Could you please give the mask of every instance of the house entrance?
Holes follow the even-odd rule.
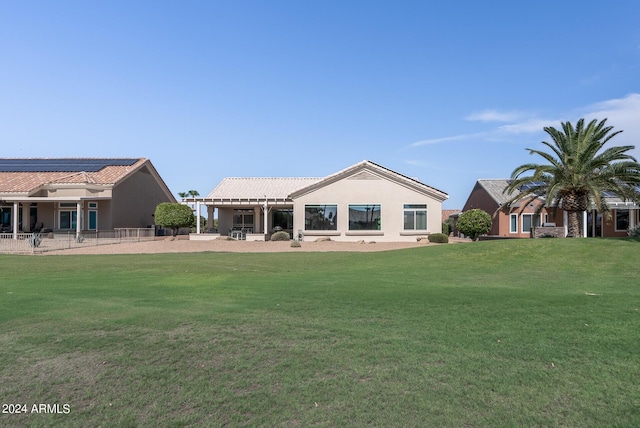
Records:
[[[276,228],[288,232],[292,237],[293,229],[293,209],[277,209],[272,212],[272,230],[276,230]]]
[[[602,237],[602,214],[598,213],[594,211],[589,211],[587,215],[587,237]],[[596,219],[594,223],[594,218]],[[595,216],[594,215],[595,212]]]
[[[11,229],[12,208],[5,206],[0,206],[0,232],[9,232]]]

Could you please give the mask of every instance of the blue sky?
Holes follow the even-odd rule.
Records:
[[[149,157],[174,193],[194,189],[205,195],[225,176],[326,176],[366,158],[449,193],[445,208],[461,208],[477,178],[506,178],[517,165],[536,160],[524,149],[541,147],[544,126],[561,126],[559,122],[608,118],[608,124],[625,131],[611,141],[616,145],[640,145],[640,2],[627,0],[567,2],[385,1],[115,1],[3,2],[0,15],[0,157]]]

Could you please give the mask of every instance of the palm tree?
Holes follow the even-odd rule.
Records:
[[[610,132],[614,127],[605,125],[606,119],[598,122],[594,119],[585,128],[584,119],[580,119],[574,127],[570,122],[562,123],[562,131],[551,127],[545,127],[544,131],[552,137],[552,143],[542,141],[544,145],[551,149],[552,153],[547,153],[539,150],[527,149],[530,153],[541,156],[548,164],[529,163],[519,166],[512,172],[510,184],[505,188],[505,193],[515,192],[508,204],[526,197],[533,199],[544,196],[544,207],[556,206],[566,211],[568,216],[568,237],[580,237],[579,214],[588,209],[590,203],[594,204],[599,211],[610,218],[610,211],[604,196],[605,192],[610,192],[626,200],[640,201],[640,165],[634,157],[626,153],[635,146],[618,146],[602,149],[606,143],[622,131]]]

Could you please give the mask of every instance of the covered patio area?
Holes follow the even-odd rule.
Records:
[[[295,233],[293,225],[293,200],[288,196],[294,191],[313,183],[317,182],[320,178],[244,178],[231,177],[223,179],[206,197],[195,197],[182,199],[184,203],[195,207],[197,231],[189,237],[193,240],[208,240],[226,236],[237,240],[260,241],[269,240],[272,233],[281,230],[288,232],[292,237]],[[205,230],[201,230],[200,221],[203,206],[206,207],[207,224]],[[214,219],[218,221],[214,226]]]

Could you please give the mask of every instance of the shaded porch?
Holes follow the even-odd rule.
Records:
[[[293,203],[286,199],[240,199],[188,198],[183,202],[195,205],[196,219],[196,233],[191,235],[190,239],[198,240],[213,239],[226,236],[233,239],[255,241],[262,241],[269,240],[272,233],[279,231],[286,231],[293,237]],[[207,221],[205,230],[201,230],[202,206],[206,207],[206,213]],[[216,219],[218,224],[213,224]]]

